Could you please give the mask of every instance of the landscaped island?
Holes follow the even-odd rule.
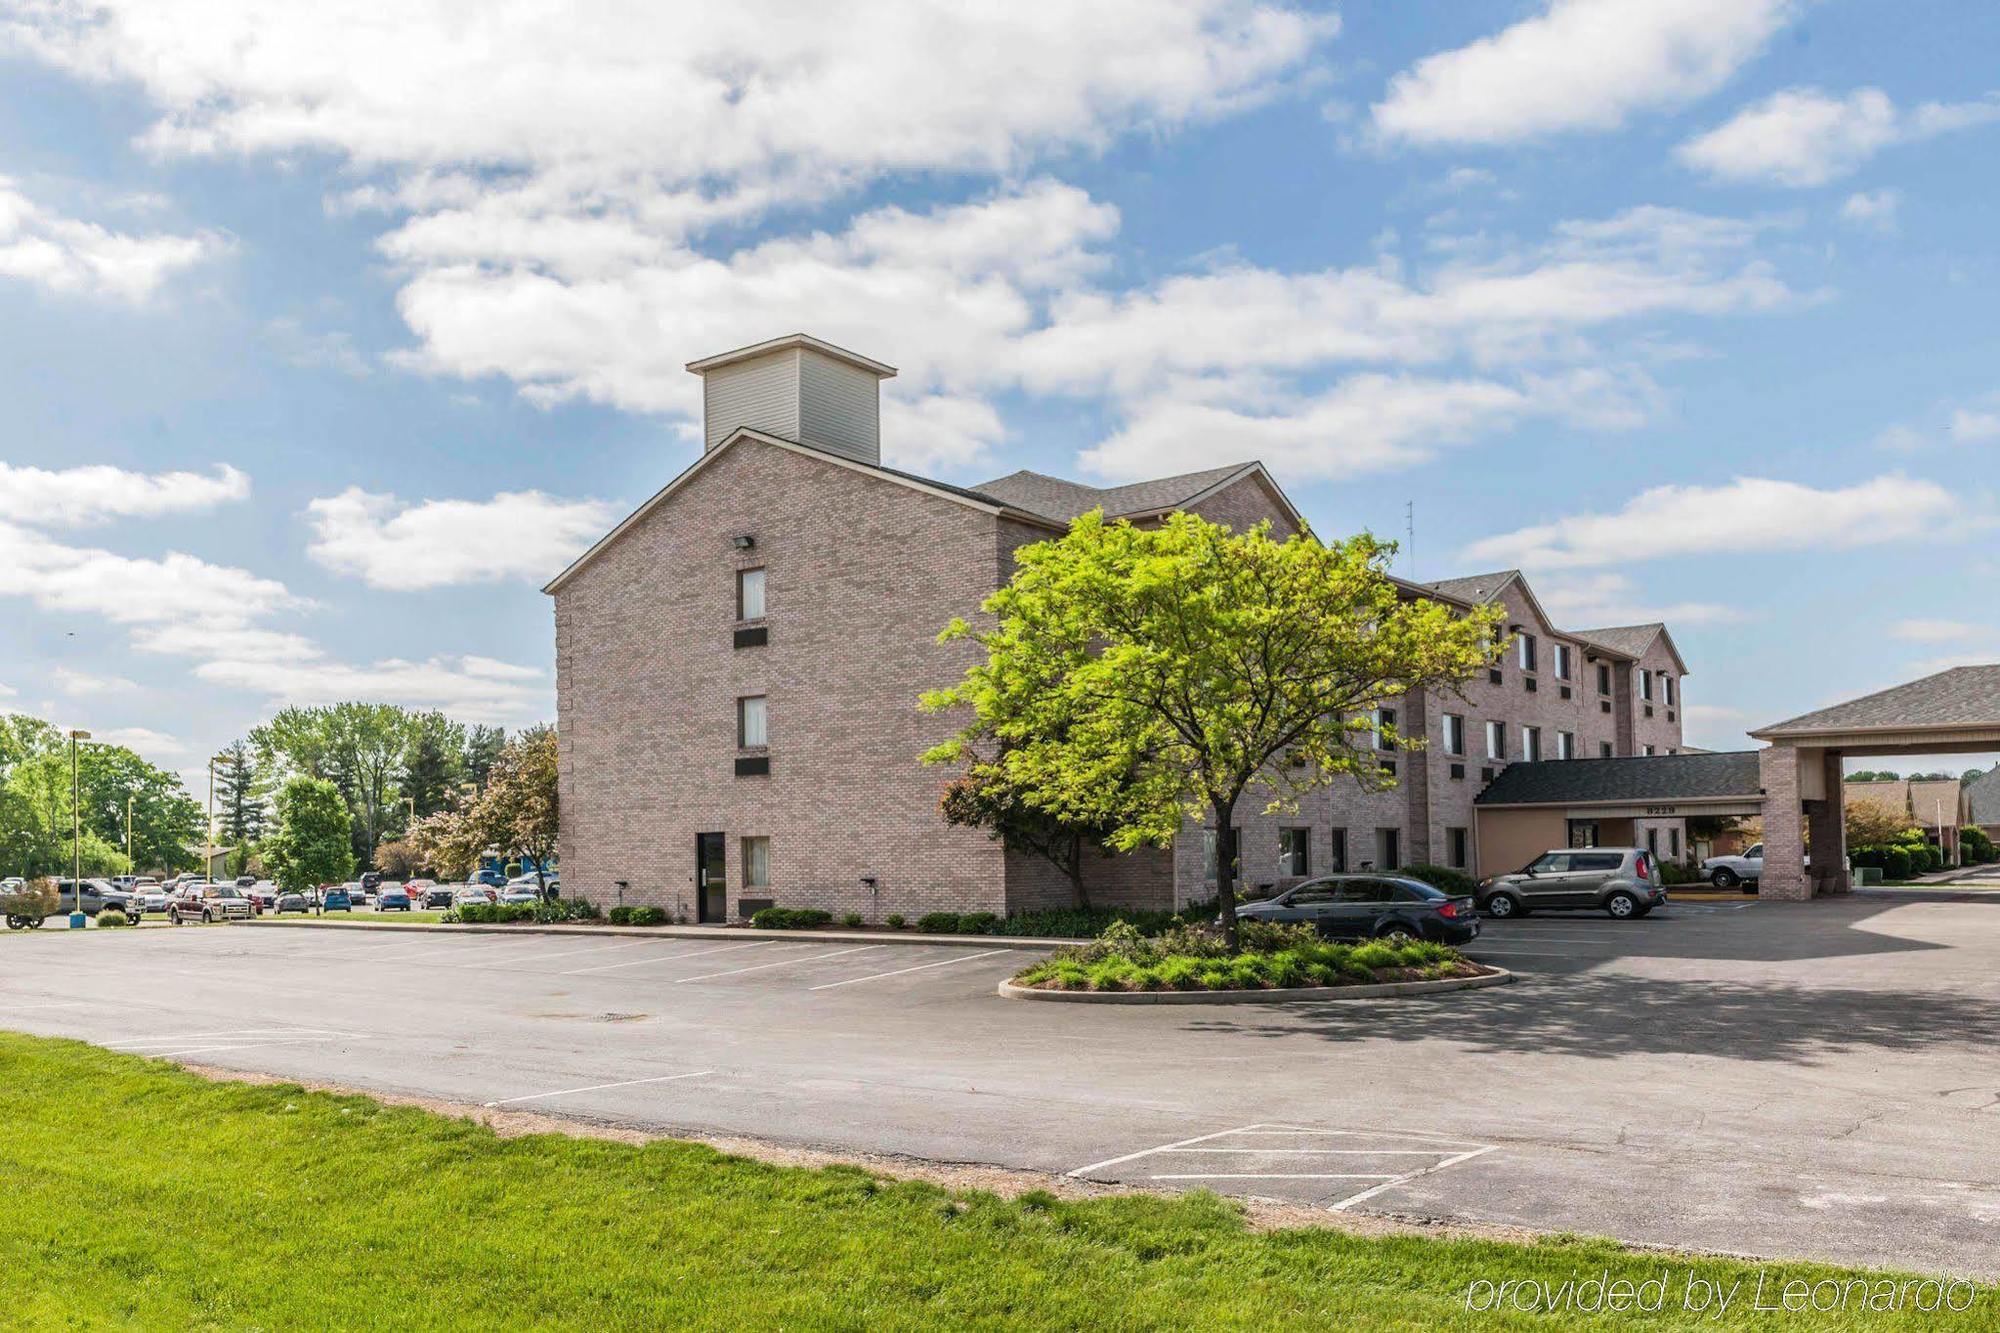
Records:
[[[1115,925],[1087,944],[1065,947],[1014,976],[1012,985],[1030,989],[1091,992],[1291,990],[1447,980],[1492,975],[1494,970],[1469,961],[1449,946],[1422,941],[1396,945],[1383,941],[1344,943],[1323,940],[1307,925],[1273,925],[1245,920],[1237,948],[1230,949],[1219,930],[1183,926],[1149,938],[1127,925]]]

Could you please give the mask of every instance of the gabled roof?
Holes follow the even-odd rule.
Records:
[[[1260,477],[1267,483],[1295,524],[1303,530],[1305,521],[1260,463],[1251,461],[1112,487],[1100,488],[1025,469],[978,485],[976,491],[1064,525],[1078,516],[1100,506],[1109,518],[1136,518],[1183,509],[1245,478]]]
[[[1916,779],[1909,782],[1910,813],[1919,823],[1929,824],[1935,822],[1941,810],[1946,823],[1954,827],[1958,826],[1963,803],[1961,780],[1955,777],[1946,779]]]
[[[693,373],[700,374],[728,365],[766,355],[776,351],[799,348],[808,349],[874,374],[879,378],[893,378],[899,373],[894,367],[801,332],[772,339],[686,363],[685,369]]]
[[[1062,526],[1043,516],[977,490],[941,482],[877,464],[870,464],[806,444],[745,427],[736,430],[718,446],[705,452],[588,549],[541,589],[552,595],[576,573],[715,460],[745,441],[786,450],[988,512],[1051,528]]]
[[[1817,733],[1895,730],[1922,730],[1957,727],[1981,729],[2000,728],[2000,664],[1958,667],[1770,725],[1749,733],[1759,739],[1809,737]]]
[[[1684,802],[1727,799],[1754,800],[1762,796],[1758,751],[1509,763],[1475,798],[1475,804],[1486,806],[1636,802]]]
[[[1664,636],[1667,648],[1680,674],[1689,673],[1665,624],[1656,621],[1644,624],[1596,628],[1571,631],[1579,638],[1595,646],[1636,661],[1649,652],[1655,641]]]
[[[1966,791],[1971,809],[1971,822],[1978,824],[2000,824],[2000,764],[1996,764],[1994,768],[1967,784]]]
[[[1511,569],[1439,581],[1423,586],[1443,597],[1476,606],[1490,603],[1509,587],[1518,586],[1537,619],[1553,633],[1569,635],[1569,631],[1561,630],[1542,605],[1520,569]]]

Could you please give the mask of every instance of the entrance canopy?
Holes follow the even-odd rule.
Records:
[[[1959,667],[1755,730],[1749,734],[1771,746],[1761,754],[1762,784],[1766,790],[1764,867],[1760,890],[1765,898],[1794,899],[1847,891],[1842,765],[1848,757],[1987,752],[2000,749],[2000,664]],[[1834,855],[1816,855],[1809,872],[1804,863],[1806,827],[1810,824],[1813,849],[1830,848]]]

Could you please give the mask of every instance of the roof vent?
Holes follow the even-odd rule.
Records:
[[[738,429],[751,428],[873,465],[880,464],[879,382],[896,374],[895,368],[801,333],[782,337],[688,363],[686,368],[704,379],[704,450],[716,449]]]

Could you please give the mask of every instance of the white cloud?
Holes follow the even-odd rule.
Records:
[[[982,458],[1005,437],[1005,429],[997,411],[984,399],[969,395],[938,393],[909,400],[891,389],[883,403],[882,446],[885,463],[921,472],[960,471]]]
[[[1891,187],[1877,190],[1852,193],[1842,204],[1840,215],[1843,220],[1858,227],[1885,233],[1897,231],[1901,198],[1900,192]]]
[[[1891,629],[1891,634],[1900,639],[1919,642],[1944,642],[1968,639],[1988,632],[1988,627],[1947,619],[1916,619],[1899,620]]]
[[[330,369],[351,378],[366,378],[371,369],[367,361],[354,346],[350,335],[346,330],[314,328],[298,316],[287,315],[274,318],[267,323],[265,330],[266,337],[279,358],[289,364],[302,369]]]
[[[1937,483],[1892,473],[1844,488],[1821,489],[1795,482],[1741,476],[1717,487],[1667,485],[1643,492],[1617,512],[1577,515],[1476,541],[1465,549],[1465,558],[1475,563],[1546,569],[1613,565],[1666,556],[1734,552],[1852,547],[1941,535],[1982,522],[1956,494]]]
[[[1636,112],[1683,104],[1719,88],[1801,8],[1791,0],[1548,0],[1542,12],[1464,47],[1431,55],[1392,79],[1386,94],[1371,110],[1375,132],[1384,139],[1423,144],[1510,144],[1558,132],[1615,130]]]
[[[1904,668],[1912,677],[1935,674],[1965,666],[2000,665],[2000,646],[1989,650],[1965,652],[1912,661]]]
[[[1954,104],[1931,102],[1904,112],[1879,88],[1862,88],[1841,98],[1811,87],[1782,90],[1744,109],[1726,123],[1681,145],[1675,152],[1684,164],[1717,178],[1742,181],[1759,180],[1794,187],[1817,187],[1850,173],[1885,148],[2000,119],[2000,99]]]
[[[1692,600],[1661,602],[1646,598],[1628,577],[1607,571],[1581,575],[1555,575],[1536,579],[1535,590],[1539,601],[1559,624],[1578,627],[1666,622],[1676,624],[1737,622],[1748,618],[1742,609],[1722,602]]]
[[[1708,726],[1744,721],[1750,716],[1746,710],[1729,706],[1702,704],[1688,704],[1684,710],[1688,723]]]
[[[191,472],[141,473],[105,465],[80,466],[58,471],[12,466],[0,461],[0,495],[7,497],[5,520],[19,523],[81,525],[123,518],[144,518],[197,512],[246,498],[250,493],[249,477],[231,466],[219,465],[212,476]]]
[[[161,755],[172,757],[186,754],[189,749],[187,743],[175,737],[149,728],[133,726],[107,729],[93,729],[93,739],[99,743],[122,746],[146,757]]]
[[[95,223],[67,217],[28,198],[10,178],[0,175],[0,276],[28,281],[54,292],[96,295],[136,302],[151,296],[168,277],[222,251],[225,243],[213,235],[136,234],[114,231]]]
[[[517,578],[546,582],[611,526],[615,513],[605,502],[564,500],[535,491],[498,494],[486,501],[428,500],[406,505],[393,496],[350,488],[338,495],[311,500],[306,512],[315,533],[306,550],[316,562],[338,572],[356,575],[375,588],[408,591]]]
[[[1951,432],[1961,443],[1984,443],[2000,438],[2000,412],[1967,408],[1956,408],[1953,413],[1948,427]]]
[[[0,682],[0,698],[5,698],[14,697],[18,694],[17,690]]]
[[[139,688],[135,682],[122,677],[88,673],[65,667],[57,667],[53,674],[54,687],[61,693],[73,697],[83,697],[134,692]]]

